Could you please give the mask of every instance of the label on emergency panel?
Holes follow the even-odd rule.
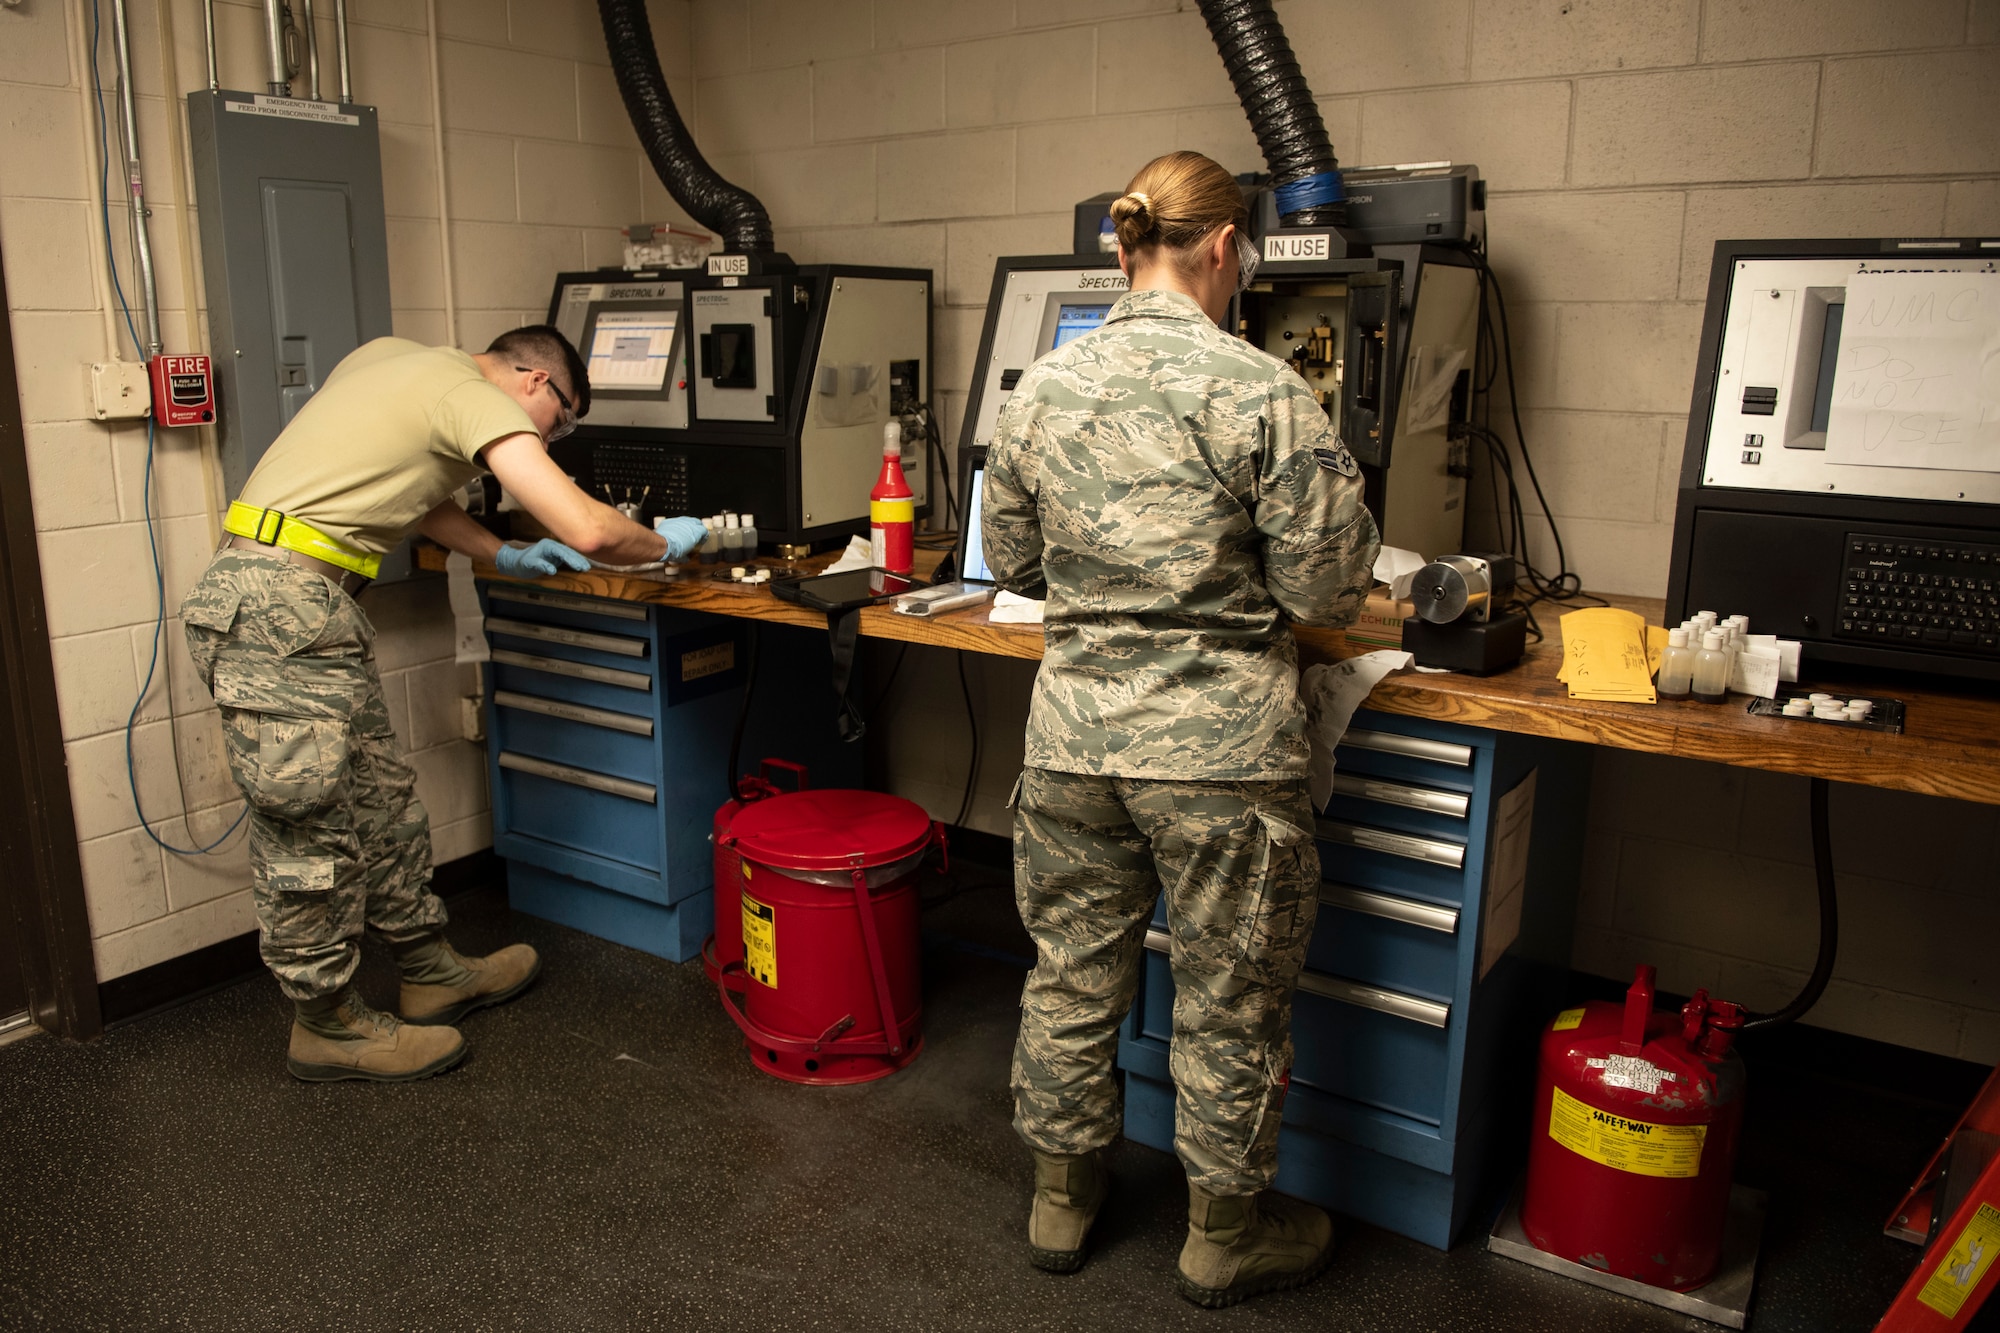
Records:
[[[686,682],[717,674],[732,669],[735,664],[735,641],[732,640],[681,654],[681,680]]]
[[[260,115],[286,119],[355,126],[360,124],[359,116],[343,113],[339,108],[339,104],[302,99],[256,95],[253,102],[224,101],[225,108],[231,112]]]
[[[1707,1125],[1674,1125],[1633,1120],[1593,1108],[1555,1088],[1547,1130],[1552,1139],[1577,1154],[1612,1169],[1653,1177],[1690,1178],[1698,1176]]]
[[[745,893],[742,897],[742,932],[744,944],[746,974],[766,986],[776,989],[775,938],[774,913],[772,908],[757,901]]]
[[[1955,1320],[1971,1294],[1976,1291],[2000,1248],[2000,1209],[1982,1203],[1918,1293],[1919,1301],[1950,1320]]]
[[[1585,1008],[1575,1008],[1561,1011],[1552,1024],[1552,1030],[1557,1031],[1573,1030],[1579,1027],[1586,1013]]]

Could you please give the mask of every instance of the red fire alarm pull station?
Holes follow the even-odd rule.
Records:
[[[213,378],[210,357],[203,355],[155,355],[149,362],[154,419],[162,426],[176,427],[211,423],[215,420]]]

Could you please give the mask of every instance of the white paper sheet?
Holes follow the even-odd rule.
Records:
[[[850,539],[849,544],[838,559],[822,573],[831,574],[871,567],[873,559],[872,549],[868,540],[858,536]]]
[[[1929,273],[1857,273],[1848,279],[1827,431],[1827,461],[1840,464],[2000,472],[2000,272],[1933,272]]]
[[[1399,548],[1382,546],[1372,568],[1372,575],[1376,583],[1394,586],[1399,578],[1406,580],[1428,563],[1425,557],[1418,553]],[[1399,598],[1407,594],[1407,582],[1403,592],[1396,594]]]
[[[989,623],[1006,623],[1037,624],[1044,623],[1045,602],[1020,596],[1003,590],[997,593],[988,616]]]
[[[484,619],[473,578],[471,558],[453,551],[448,555],[446,568],[449,600],[455,620],[455,660],[460,663],[480,663],[490,660],[490,649],[484,630]]]
[[[1323,809],[1331,795],[1335,764],[1334,751],[1356,711],[1379,681],[1391,671],[1411,666],[1414,657],[1408,652],[1382,650],[1332,663],[1309,667],[1301,677],[1301,691],[1308,711],[1309,783],[1315,809]]]

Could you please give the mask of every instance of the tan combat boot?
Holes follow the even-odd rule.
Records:
[[[439,1073],[462,1060],[467,1048],[462,1036],[451,1027],[413,1027],[371,1008],[351,988],[326,1000],[301,1002],[290,1036],[288,1070],[302,1081],[370,1080],[375,1081],[410,1081]]]
[[[1190,1231],[1179,1260],[1178,1287],[1184,1298],[1207,1308],[1223,1308],[1255,1295],[1300,1286],[1318,1274],[1332,1252],[1332,1226],[1325,1211],[1279,1194],[1222,1197],[1209,1194],[1190,1184]]]
[[[1087,1234],[1109,1192],[1110,1176],[1100,1152],[1077,1155],[1060,1155],[1033,1150],[1036,1184],[1029,1221],[1030,1262],[1045,1271],[1065,1273],[1077,1271],[1085,1262]]]
[[[412,949],[398,950],[402,976],[398,1009],[406,1022],[419,1025],[447,1025],[455,1023],[474,1009],[507,1001],[526,989],[539,974],[539,954],[529,945],[513,944],[484,957],[465,957],[440,938],[434,937]]]

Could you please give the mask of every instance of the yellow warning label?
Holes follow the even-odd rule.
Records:
[[[767,987],[776,988],[774,909],[755,900],[746,893],[742,895],[742,929],[745,951],[745,969],[747,974]]]
[[[1919,1300],[1946,1318],[1955,1320],[1971,1294],[1976,1291],[2000,1248],[2000,1211],[1991,1204],[1981,1204],[1919,1292]]]
[[[1703,1125],[1672,1125],[1630,1119],[1593,1108],[1555,1088],[1547,1131],[1554,1141],[1588,1159],[1617,1170],[1654,1177],[1685,1178],[1698,1176],[1707,1127]]]
[[[1579,1027],[1586,1011],[1582,1008],[1574,1008],[1562,1011],[1558,1014],[1552,1025],[1552,1030],[1557,1031],[1573,1030]]]

